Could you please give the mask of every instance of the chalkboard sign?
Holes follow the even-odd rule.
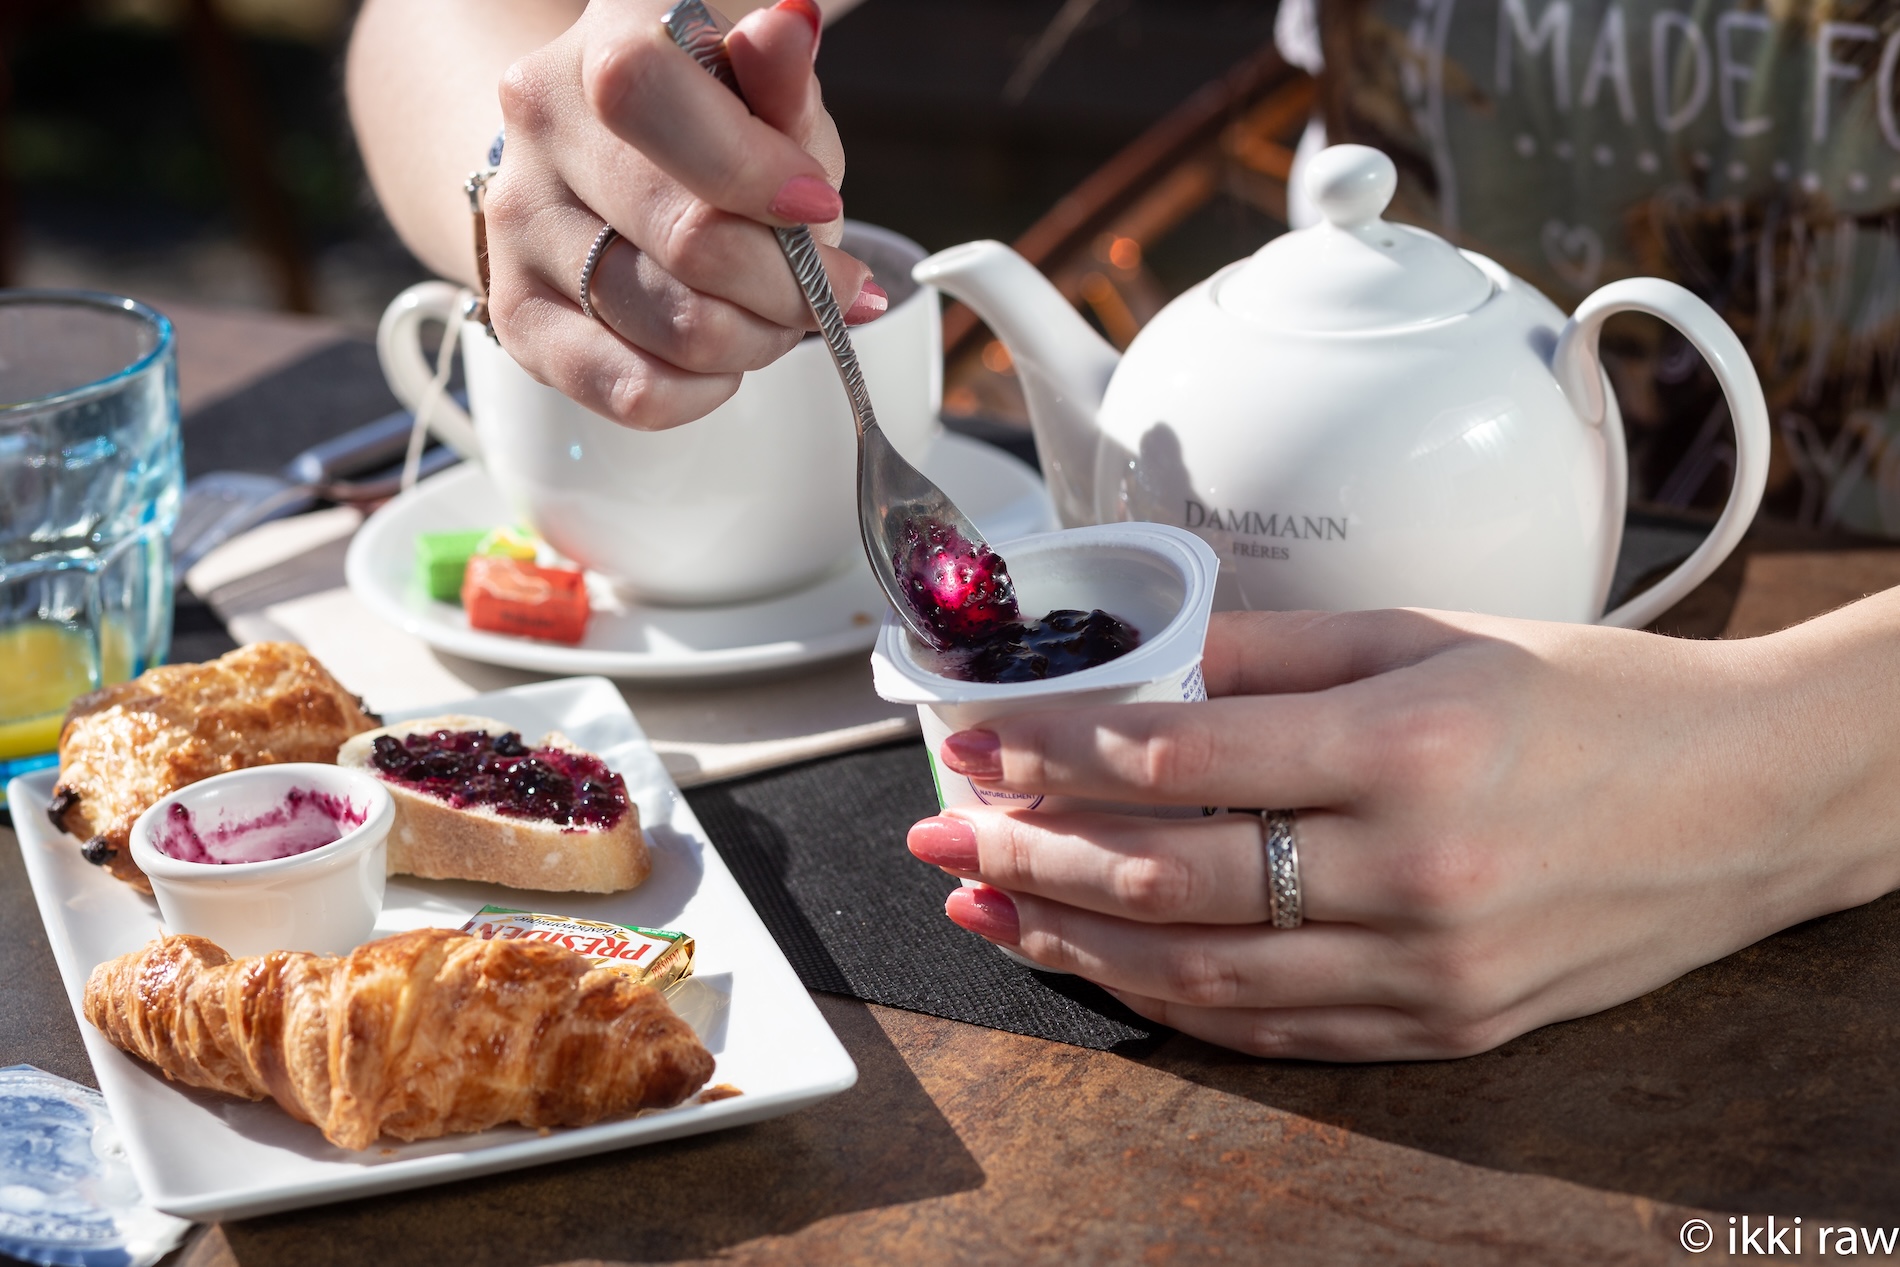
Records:
[[[1677,280],[1710,302],[1745,340],[1763,381],[1777,434],[1767,508],[1802,522],[1900,538],[1900,83],[1900,0],[1775,0],[1771,3],[1664,3],[1659,0],[1328,0],[1320,5],[1329,134],[1385,148],[1404,173],[1393,217],[1427,225],[1495,258],[1569,308],[1604,281],[1645,274]],[[1664,506],[1719,505],[1733,456],[1725,408],[1711,378],[1681,338],[1645,318],[1621,318],[1607,349],[1630,434],[1637,497]]]

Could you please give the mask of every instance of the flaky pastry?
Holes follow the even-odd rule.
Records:
[[[236,960],[205,938],[169,936],[94,968],[85,988],[84,1013],[116,1046],[156,1065],[171,1080],[253,1099],[273,1098],[291,1116],[315,1124],[338,1147],[361,1151],[382,1135],[410,1141],[516,1122],[529,1127],[567,1127],[682,1102],[710,1078],[715,1060],[657,991],[551,943],[479,939],[453,930],[421,929],[380,939],[339,958],[283,950]]]
[[[47,811],[55,825],[83,841],[86,859],[108,868],[114,876],[149,892],[149,885],[127,848],[132,824],[143,811],[178,788],[229,770],[286,762],[333,762],[343,740],[380,723],[300,645],[267,641],[243,647],[209,663],[164,666],[77,699],[69,710],[59,741],[60,776]]]

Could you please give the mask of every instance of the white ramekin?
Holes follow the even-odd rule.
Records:
[[[326,764],[289,763],[255,767],[214,776],[176,791],[146,810],[135,823],[130,836],[131,857],[151,881],[166,931],[204,936],[237,957],[279,949],[345,954],[369,938],[381,910],[385,888],[386,839],[394,817],[394,803],[387,789],[370,774]],[[365,815],[361,824],[330,843],[293,856],[268,861],[218,864],[183,861],[161,851],[154,840],[173,804],[184,804],[201,830],[215,830],[219,824],[254,820],[284,803],[293,788],[314,791],[342,799]]]

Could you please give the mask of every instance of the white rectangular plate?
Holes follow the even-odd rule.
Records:
[[[616,688],[603,678],[573,678],[491,693],[429,710],[489,716],[519,730],[530,742],[558,729],[621,773],[638,808],[654,862],[651,878],[635,892],[615,895],[529,892],[473,883],[391,878],[377,935],[426,926],[459,927],[484,903],[684,931],[697,938],[697,973],[672,999],[718,1060],[711,1082],[734,1084],[741,1096],[544,1134],[517,1126],[406,1144],[385,1140],[358,1154],[339,1149],[268,1101],[255,1103],[182,1087],[114,1047],[82,1017],[81,999],[92,966],[142,946],[161,931],[156,903],[83,860],[73,840],[53,830],[42,812],[55,778],[51,770],[16,779],[8,786],[19,842],[58,966],[97,1076],[149,1201],[162,1210],[197,1221],[238,1218],[501,1171],[752,1122],[794,1111],[851,1087],[858,1073],[662,766]]]

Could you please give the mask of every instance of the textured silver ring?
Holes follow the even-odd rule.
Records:
[[[1267,884],[1271,925],[1276,928],[1292,930],[1303,923],[1303,903],[1295,829],[1296,813],[1289,810],[1262,810],[1260,814],[1267,874]]]
[[[604,224],[594,239],[587,254],[580,274],[579,299],[582,312],[590,319],[599,319],[591,301],[590,290],[593,277],[599,262],[605,251],[619,234],[611,224]]]

